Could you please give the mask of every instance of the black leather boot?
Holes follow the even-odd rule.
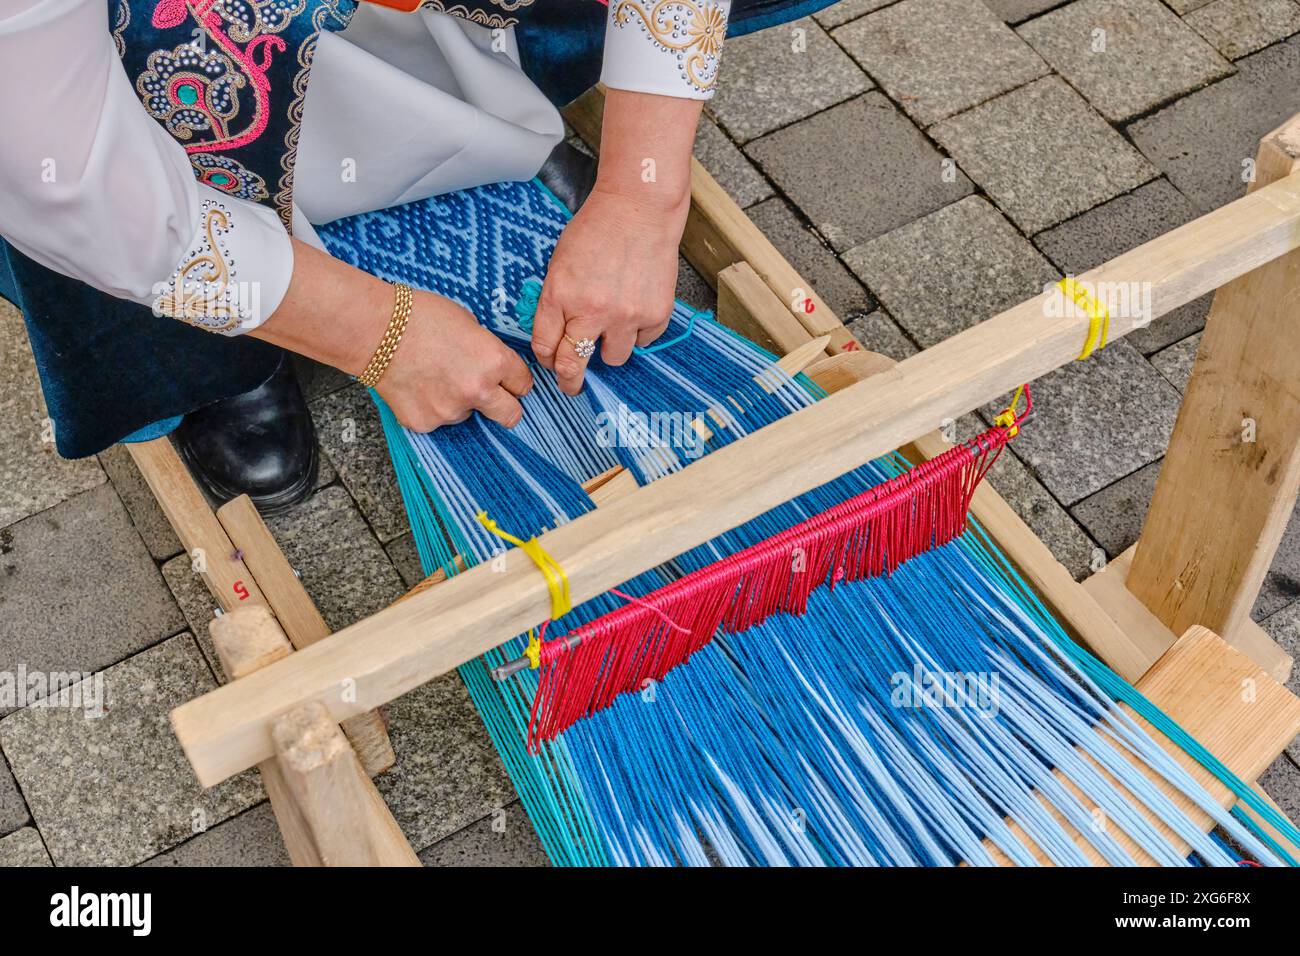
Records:
[[[537,175],[542,182],[571,212],[576,212],[589,195],[596,181],[597,167],[596,160],[562,140],[554,149]]]
[[[311,417],[287,355],[275,373],[255,390],[211,404],[186,415],[175,433],[179,450],[199,484],[222,503],[246,492],[262,515],[275,515],[307,498],[317,478],[319,460]]]

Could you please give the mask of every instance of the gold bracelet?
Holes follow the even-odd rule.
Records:
[[[376,386],[388,368],[402,338],[410,316],[413,302],[412,289],[407,285],[400,283],[394,283],[395,301],[392,317],[378,346],[371,358],[359,376],[359,381],[368,389]]]

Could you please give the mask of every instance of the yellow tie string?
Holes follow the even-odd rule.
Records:
[[[492,534],[518,547],[534,562],[545,578],[551,598],[551,619],[556,620],[569,612],[572,608],[568,579],[563,567],[545,551],[536,537],[525,541],[499,527],[496,521],[488,517],[486,511],[480,511],[476,516],[481,525]]]
[[[1015,392],[1008,408],[995,417],[994,424],[1006,428],[1008,437],[1013,439],[1018,433],[1018,407],[1026,389],[1026,385],[1021,385]]]
[[[1104,348],[1107,343],[1109,320],[1108,312],[1103,304],[1098,300],[1082,285],[1072,277],[1065,277],[1058,284],[1063,293],[1077,304],[1089,317],[1090,325],[1086,341],[1077,360],[1081,361],[1087,358],[1097,349]]]

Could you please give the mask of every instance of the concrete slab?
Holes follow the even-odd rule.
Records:
[[[869,93],[750,143],[745,149],[797,205],[837,251],[843,251],[889,231],[961,198],[972,190],[971,182],[918,131],[881,93]],[[855,156],[854,164],[843,163],[843,156]]]
[[[1051,75],[931,127],[930,134],[955,158],[960,166],[1022,230],[1031,236],[1155,178],[1156,170],[1060,78]]]
[[[835,30],[833,36],[849,53],[918,124],[927,126],[1049,73],[1048,65],[989,9],[977,0],[905,0]]]
[[[1261,138],[1300,112],[1300,38],[1294,38],[1237,61],[1238,74],[1192,94],[1129,126],[1127,132],[1135,144],[1203,213],[1244,195],[1247,177]]]
[[[37,513],[105,482],[106,477],[94,458],[71,461],[61,458],[55,449],[52,425],[41,394],[38,376],[21,315],[10,303],[0,298],[0,420],[7,424],[0,432],[0,528]]]
[[[974,195],[846,252],[843,261],[877,296],[883,305],[915,341],[926,348],[1042,292],[1044,285],[1059,279],[1059,272],[985,199]]]
[[[191,635],[184,633],[112,667],[58,696],[60,706],[28,707],[0,720],[0,744],[21,786],[52,859],[59,865],[118,866],[140,862],[265,799],[255,772],[249,771],[207,791],[199,786],[169,725],[168,714],[173,708],[217,686]],[[104,704],[101,717],[85,706],[97,699]]]
[[[1017,32],[1107,119],[1121,123],[1232,73],[1233,67],[1207,42],[1158,0],[1078,0],[1022,25]]]
[[[1183,19],[1228,59],[1235,60],[1255,52],[1273,43],[1300,32],[1300,6],[1291,0],[1214,0],[1216,1],[1189,13]]]
[[[181,630],[185,621],[112,486],[106,483],[0,531],[0,671],[14,672],[19,668],[42,673],[96,672]],[[0,712],[13,709],[0,700]]]
[[[488,867],[538,867],[550,865],[545,852],[521,804],[515,802],[474,823],[419,853],[422,864],[432,867],[459,866]]]
[[[708,111],[737,142],[744,143],[865,92],[874,86],[868,78],[812,18],[806,18],[755,33],[728,39],[725,48],[726,67],[720,74],[717,93],[707,106]]]

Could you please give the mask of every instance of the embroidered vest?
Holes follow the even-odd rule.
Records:
[[[114,41],[144,108],[185,148],[198,180],[217,189],[274,208],[286,228],[290,229],[294,165],[300,125],[314,50],[320,32],[343,30],[356,9],[358,0],[108,0]],[[513,27],[535,0],[472,0],[445,5],[441,0],[386,0],[385,4],[409,10],[421,5],[492,27]]]

